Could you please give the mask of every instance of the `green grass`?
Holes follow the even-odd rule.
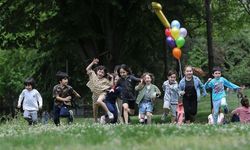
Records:
[[[137,117],[132,117],[133,125],[107,125],[93,124],[90,119],[77,118],[74,124],[70,125],[65,124],[57,127],[52,124],[44,125],[39,124],[36,126],[29,127],[23,119],[16,119],[0,125],[0,149],[34,149],[38,150],[49,149],[64,150],[68,149],[105,150],[134,150],[141,149],[145,150],[178,149],[192,150],[211,149],[219,149],[217,150],[225,149],[229,150],[240,149],[249,149],[250,143],[250,125],[246,124],[230,124],[219,126],[212,126],[205,124],[210,110],[210,105],[209,96],[199,103],[199,108],[196,124],[178,126],[173,124],[166,123],[162,124],[159,115],[154,115],[154,125],[141,125],[137,123]],[[235,94],[231,94],[227,99],[231,110],[237,106],[238,106],[237,98]],[[248,96],[249,91],[246,92]]]

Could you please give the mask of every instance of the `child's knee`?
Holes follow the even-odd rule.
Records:
[[[127,106],[123,106],[123,108],[125,112],[129,112],[129,108]]]
[[[147,117],[152,117],[152,113],[150,112],[148,112],[146,113]]]

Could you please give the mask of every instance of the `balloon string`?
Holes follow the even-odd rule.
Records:
[[[182,71],[181,63],[180,59],[178,59],[179,67],[179,76],[182,80],[183,76]]]

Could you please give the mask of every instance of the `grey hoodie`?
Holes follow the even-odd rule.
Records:
[[[171,84],[170,85],[168,80],[164,82],[162,86],[164,93],[164,101],[169,101],[171,105],[172,104],[178,104],[179,95],[179,91],[178,84],[175,80],[175,83]]]

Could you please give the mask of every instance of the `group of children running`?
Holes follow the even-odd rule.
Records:
[[[139,78],[135,77],[130,69],[127,65],[123,64],[115,68],[114,73],[109,74],[104,66],[100,65],[94,68],[92,67],[99,64],[99,60],[95,58],[87,67],[86,70],[89,80],[86,86],[92,91],[92,98],[94,122],[109,123],[114,123],[121,122],[125,124],[130,124],[130,115],[134,115],[135,109],[135,105],[138,104],[139,112],[139,122],[144,123],[151,124],[154,103],[157,97],[161,96],[161,92],[157,86],[153,84],[154,78],[153,74],[146,72]],[[213,120],[220,120],[220,115],[219,110],[223,107],[224,113],[228,112],[224,87],[225,86],[231,89],[240,90],[240,87],[230,82],[221,76],[221,68],[217,67],[213,67],[213,79],[209,78],[207,82],[204,85],[199,78],[193,74],[193,67],[187,66],[184,70],[184,77],[180,80],[179,85],[176,79],[178,74],[174,71],[168,71],[167,80],[163,83],[162,88],[164,92],[163,114],[161,118],[163,122],[171,111],[171,122],[175,123],[178,121],[188,123],[194,122],[197,111],[198,102],[202,93],[204,97],[206,94],[206,89],[212,89],[212,98],[213,112],[209,119],[209,124],[216,124],[219,122]],[[70,108],[73,97],[81,97],[72,87],[68,85],[68,75],[63,72],[58,72],[57,75],[59,84],[54,87],[53,91],[54,105],[54,122],[56,125],[60,125],[60,117],[68,117],[68,122],[73,123],[73,112]],[[18,105],[19,109],[23,100],[24,118],[28,120],[29,124],[35,124],[37,121],[37,112],[42,106],[42,100],[41,96],[37,90],[33,89],[34,85],[34,80],[29,79],[25,81],[25,88],[19,98]],[[242,102],[243,108],[236,109],[233,113],[239,117],[239,121],[244,122],[250,122],[250,110],[247,97],[243,97]],[[98,108],[101,107],[105,113],[98,121]]]

